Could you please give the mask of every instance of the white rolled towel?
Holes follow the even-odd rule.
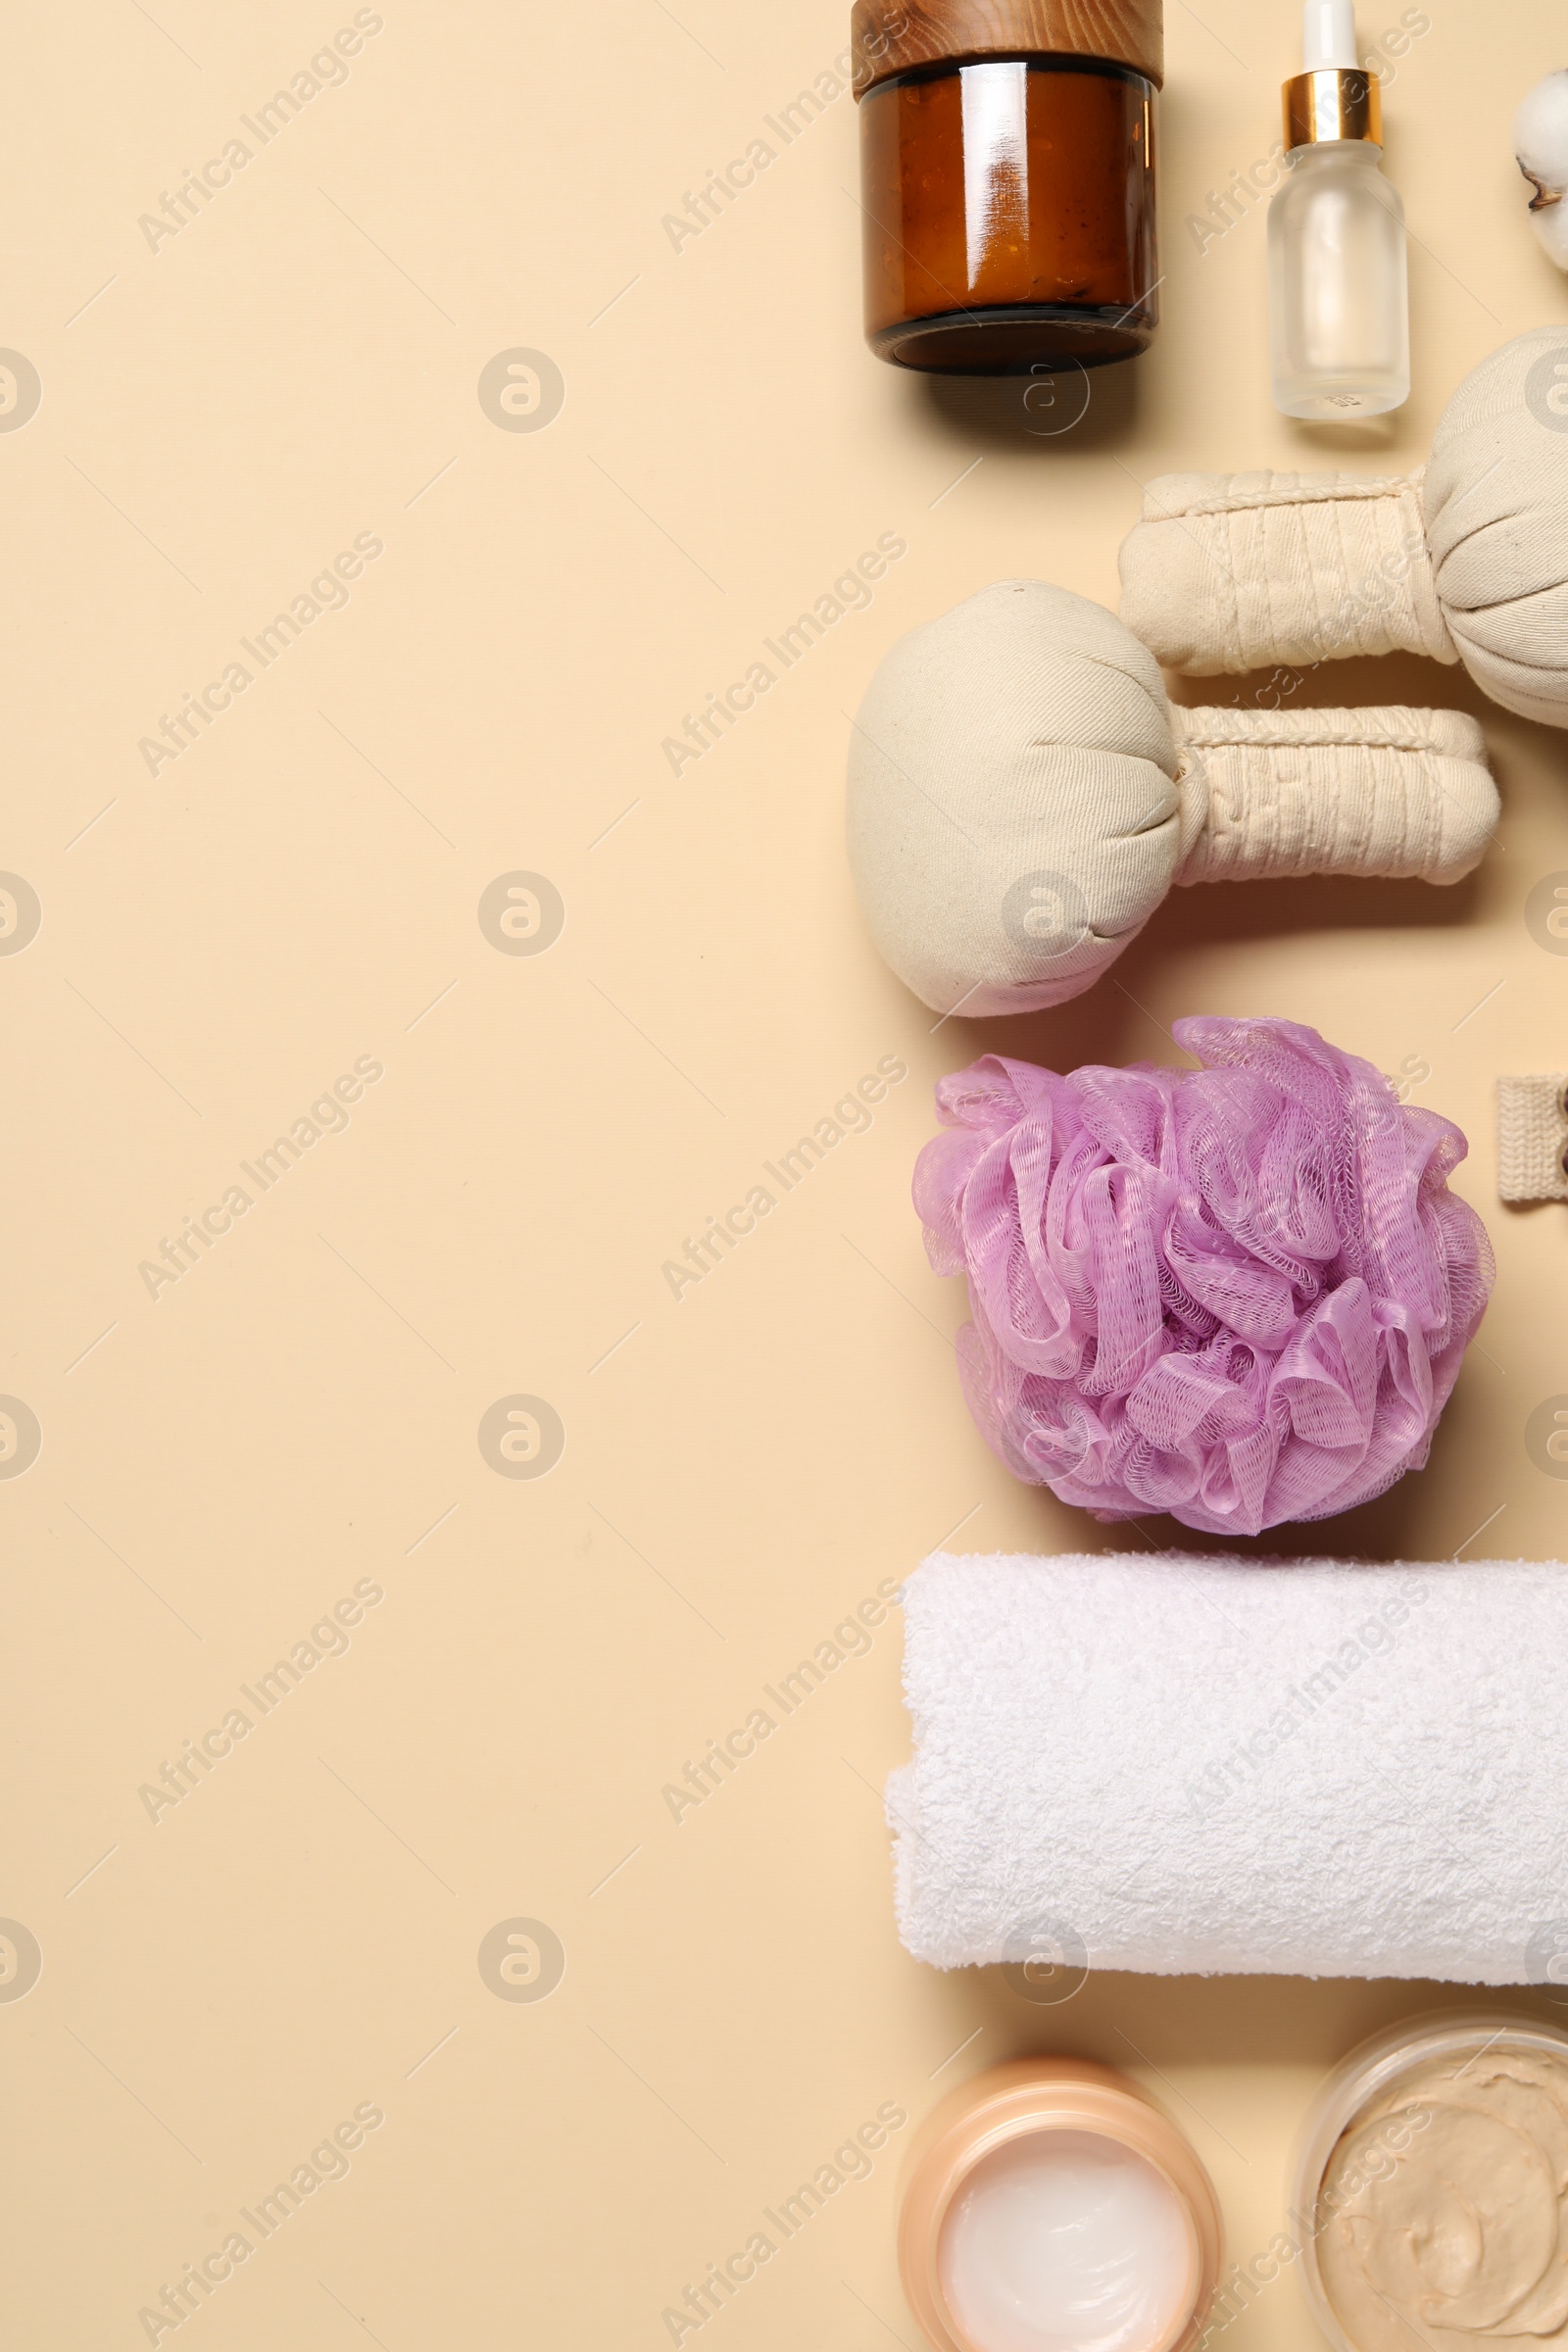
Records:
[[[1028,1962],[1158,1974],[1248,1974],[1427,1979],[1494,1984],[1555,1981],[1568,1948],[1568,1569],[1558,1562],[1369,1566],[1318,1561],[1275,1565],[1177,1556],[956,1557],[935,1554],[906,1587],[906,1695],[914,1724],[914,1760],[889,1780],[900,1933],[912,1955],[939,1967]]]

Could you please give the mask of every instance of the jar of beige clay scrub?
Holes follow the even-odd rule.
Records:
[[[1301,2128],[1291,2217],[1301,2241],[1300,2272],[1315,2318],[1337,2352],[1520,2352],[1568,2345],[1568,2032],[1524,2016],[1499,2012],[1442,2012],[1403,2022],[1353,2050],[1323,2085]]]

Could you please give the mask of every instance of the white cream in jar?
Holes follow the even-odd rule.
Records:
[[[1168,2339],[1191,2290],[1192,2224],[1170,2183],[1141,2154],[1100,2134],[1071,2130],[1041,2132],[1006,2143],[977,2164],[947,2213],[938,2263],[946,2302],[964,2333],[986,2352],[1148,2352]]]
[[[1089,2060],[1045,2055],[993,2069],[948,2096],[920,2129],[906,2166],[900,2222],[900,2269],[911,2308],[936,2352],[1194,2352],[1217,2283],[1223,2245],[1217,2198],[1202,2165],[1177,2126],[1136,2082]]]

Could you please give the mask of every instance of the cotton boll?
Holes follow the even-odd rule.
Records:
[[[1561,269],[1568,270],[1568,204],[1562,200],[1568,189],[1568,69],[1548,75],[1528,94],[1517,111],[1514,122],[1514,142],[1520,170],[1537,190],[1531,206],[1533,225],[1550,258]]]
[[[1558,193],[1568,189],[1568,69],[1550,74],[1532,90],[1520,104],[1514,120],[1514,141],[1521,172],[1543,189]]]
[[[1554,195],[1546,195],[1546,202],[1537,210],[1531,206],[1531,226],[1560,270],[1568,270],[1568,197],[1559,206]]]

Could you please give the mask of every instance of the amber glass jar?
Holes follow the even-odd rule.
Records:
[[[1148,346],[1157,319],[1153,132],[1155,97],[1162,72],[1161,0],[961,0],[921,7],[913,0],[858,0],[853,21],[860,129],[867,340],[883,359],[921,370],[972,374],[1025,373],[1076,362],[1086,367],[1131,358]]]

